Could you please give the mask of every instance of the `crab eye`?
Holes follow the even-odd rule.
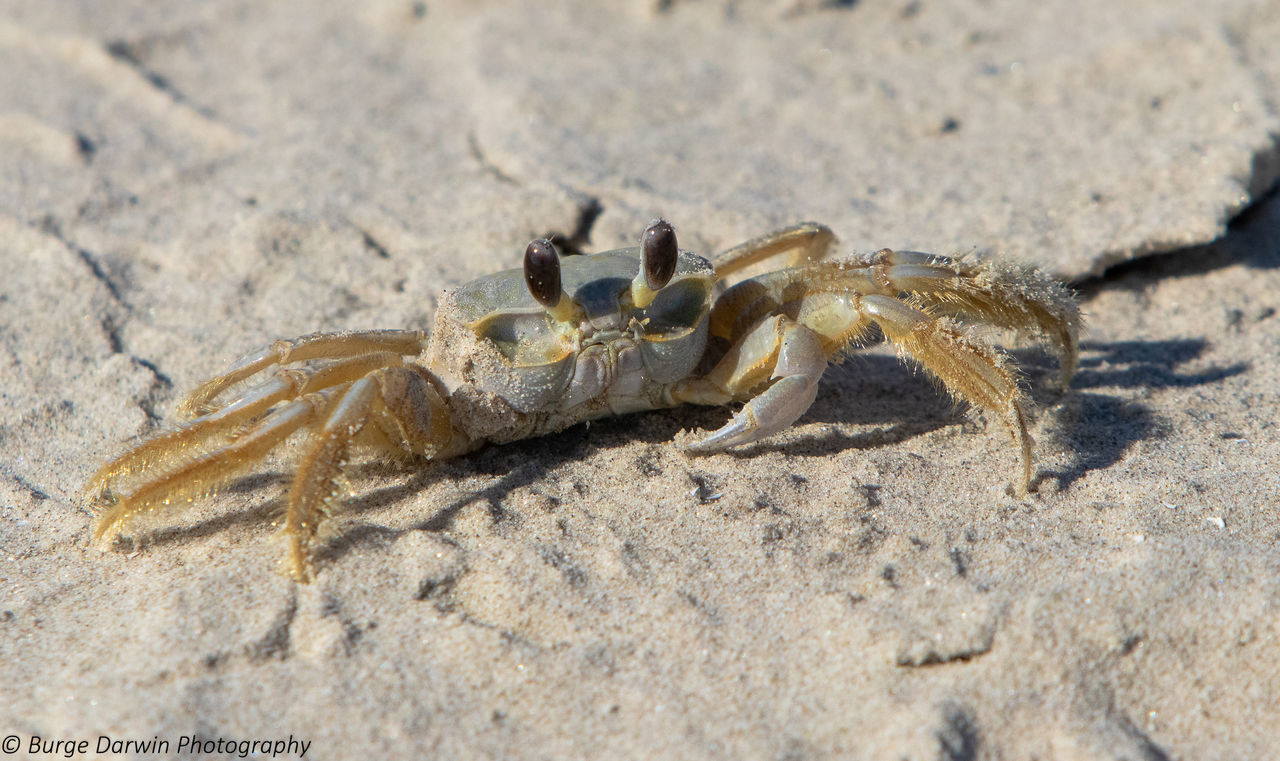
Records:
[[[558,305],[562,293],[560,265],[556,249],[548,239],[538,239],[531,242],[526,249],[524,257],[524,273],[527,286],[534,299],[547,308],[553,308]]]
[[[642,259],[642,269],[646,286],[652,290],[659,290],[669,283],[677,266],[678,250],[675,232],[671,225],[665,220],[656,220],[644,232],[641,239]]]

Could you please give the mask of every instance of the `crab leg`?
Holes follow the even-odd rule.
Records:
[[[831,262],[816,262],[763,275],[735,285],[719,298],[711,315],[711,335],[721,341],[732,343],[756,322],[787,304],[795,304],[821,293],[877,294],[897,298],[906,294],[912,304],[935,316],[944,316],[1042,336],[1050,342],[1058,356],[1063,386],[1070,380],[1077,363],[1077,337],[1081,320],[1078,307],[1065,288],[1032,269],[1018,270],[1010,266],[972,262],[910,251],[885,250],[867,257]]]
[[[380,367],[401,365],[403,361],[399,355],[391,352],[379,352],[335,362],[319,368],[283,370],[226,405],[179,426],[144,440],[131,449],[104,464],[88,483],[85,491],[95,499],[109,499],[108,492],[118,487],[116,482],[136,474],[153,481],[157,479],[156,471],[171,471],[207,453],[213,448],[227,443],[238,430],[280,403],[333,386],[351,382]]]
[[[943,315],[1041,335],[1050,341],[1058,355],[1063,386],[1069,381],[1075,370],[1078,350],[1077,337],[1081,321],[1078,307],[1066,289],[1037,271],[1005,264],[983,263],[911,251],[894,251],[885,249],[866,258],[804,266],[795,270],[796,281],[814,283],[818,287],[847,287],[851,280],[860,292],[894,296],[909,294],[917,305],[934,315]]]
[[[231,386],[271,366],[320,359],[338,359],[379,352],[389,352],[403,356],[417,355],[425,345],[426,335],[423,331],[405,330],[376,330],[338,333],[319,333],[292,339],[280,339],[263,349],[252,353],[235,362],[222,374],[202,384],[181,403],[179,410],[185,415],[199,415],[209,411],[214,398]]]
[[[189,459],[179,467],[147,481],[131,492],[117,497],[113,496],[100,516],[94,533],[95,539],[100,539],[119,530],[125,521],[141,512],[149,511],[200,495],[246,471],[297,430],[311,423],[329,407],[339,390],[332,388],[296,399],[270,414],[229,444]]]
[[[1064,366],[1074,362],[1075,312],[1043,295],[994,290],[997,296],[975,299],[956,272],[940,264],[915,262],[916,254],[908,254],[895,261],[876,261],[820,263],[764,275],[739,284],[722,295],[711,315],[711,335],[730,346],[706,377],[674,384],[667,392],[670,401],[715,404],[734,399],[750,399],[727,426],[688,447],[693,452],[710,452],[755,440],[786,427],[807,410],[826,362],[863,336],[873,322],[901,352],[940,380],[952,394],[1000,417],[1007,425],[1021,453],[1020,493],[1026,493],[1031,479],[1031,441],[1025,421],[1024,398],[1004,352],[968,336],[948,318],[930,312],[949,304],[965,316],[1003,326],[1035,329],[1060,340]],[[911,303],[897,297],[904,291],[911,294]]]
[[[405,451],[430,457],[451,454],[454,448],[466,445],[453,431],[447,406],[421,368],[392,367],[378,370],[352,384],[315,434],[316,443],[308,450],[294,478],[289,496],[284,529],[289,541],[290,570],[294,578],[303,582],[309,581],[311,546],[319,526],[346,492],[343,474],[354,440],[373,422],[372,432],[381,443],[394,445]]]
[[[835,234],[826,226],[813,222],[805,222],[768,233],[737,245],[714,257],[712,263],[719,279],[757,263],[786,252],[793,252],[787,266],[795,266],[802,263],[818,261],[826,257],[835,240]]]
[[[861,299],[863,307],[901,352],[940,380],[952,394],[1001,417],[1019,448],[1022,471],[1017,493],[1026,495],[1032,478],[1032,441],[1027,429],[1024,410],[1025,400],[1006,354],[993,346],[968,337],[945,319],[935,318],[894,298],[872,294]]]

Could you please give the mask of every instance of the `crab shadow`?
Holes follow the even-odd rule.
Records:
[[[139,533],[136,537],[120,535],[115,541],[129,548],[144,548],[152,546],[161,546],[211,536],[233,528],[264,530],[270,527],[279,515],[283,514],[283,496],[265,497],[271,487],[278,487],[288,483],[289,474],[285,472],[269,471],[254,474],[237,480],[217,490],[220,495],[244,495],[249,505],[243,509],[219,514],[208,518],[192,520],[179,524],[160,527]]]
[[[437,463],[419,462],[417,471],[405,482],[363,493],[342,511],[345,518],[389,509],[419,493],[433,482],[441,480],[461,481],[487,477],[493,478],[480,488],[467,490],[447,504],[432,511],[420,520],[404,526],[394,527],[366,521],[343,527],[342,532],[317,546],[314,557],[320,565],[328,564],[358,547],[388,543],[405,534],[413,532],[444,533],[464,510],[473,506],[482,506],[494,527],[518,524],[521,517],[506,506],[507,498],[514,492],[537,482],[560,467],[586,454],[588,447],[572,445],[572,438],[586,439],[585,425],[555,435],[581,454],[536,444],[537,440],[485,448],[465,458]]]
[[[1250,366],[1243,362],[1183,372],[1179,366],[1198,360],[1209,345],[1203,338],[1154,341],[1086,342],[1081,345],[1080,368],[1071,385],[1072,389],[1051,412],[1053,417],[1050,435],[1058,446],[1074,456],[1064,469],[1041,471],[1036,483],[1053,477],[1060,492],[1090,472],[1115,465],[1137,442],[1167,438],[1173,427],[1133,395],[1113,393],[1115,389],[1137,391],[1186,388],[1216,383],[1246,372]]]
[[[486,511],[495,527],[519,524],[520,515],[506,507],[509,496],[599,452],[609,452],[636,441],[654,448],[668,445],[682,429],[714,429],[726,422],[732,412],[728,407],[685,407],[607,418],[573,426],[556,434],[484,448],[466,457],[435,463],[425,463],[405,482],[363,493],[342,512],[345,518],[392,508],[438,480],[487,480],[482,488],[470,490],[408,526],[390,527],[369,521],[349,525],[317,548],[315,559],[324,565],[361,546],[389,542],[410,531],[446,532],[462,511],[478,506]],[[816,402],[797,424],[821,422],[843,425],[853,423],[874,429],[866,433],[848,434],[833,430],[797,441],[786,447],[764,444],[744,448],[743,459],[775,449],[799,456],[819,456],[850,448],[868,449],[898,442],[964,420],[960,411],[927,379],[890,356],[862,355],[829,371]],[[391,473],[390,466],[370,465],[362,473]],[[644,473],[646,463],[637,461],[637,468]],[[858,405],[849,403],[855,399],[870,400]]]
[[[1054,440],[1076,458],[1067,468],[1042,473],[1041,478],[1055,478],[1062,490],[1091,471],[1106,468],[1117,462],[1138,441],[1168,437],[1172,424],[1159,418],[1139,397],[1148,390],[1187,388],[1216,383],[1250,370],[1247,361],[1189,371],[1181,367],[1201,358],[1209,344],[1203,337],[1177,340],[1101,342],[1083,342],[1079,369],[1071,385],[1073,390],[1053,412],[1055,419]],[[1108,268],[1105,272],[1075,281],[1074,286],[1085,302],[1104,290],[1144,291],[1157,281],[1198,276],[1236,265],[1257,270],[1280,269],[1280,182],[1267,189],[1250,190],[1258,200],[1230,221],[1226,234],[1209,243],[1130,260]]]
[[[898,444],[939,429],[968,422],[963,408],[955,403],[941,386],[927,375],[887,354],[855,353],[840,364],[829,367],[824,375],[817,397],[807,412],[796,422],[796,426],[820,425],[818,432],[789,440],[784,444],[767,439],[730,450],[724,454],[746,460],[764,453],[780,453],[798,457],[823,457],[848,449],[868,450]],[[728,420],[732,410],[699,408],[697,414],[688,416],[691,422],[707,429],[717,428]]]
[[[1038,471],[1032,486],[1037,489],[1046,479],[1054,479],[1060,492],[1090,472],[1113,466],[1139,441],[1162,439],[1171,434],[1171,426],[1138,398],[1143,391],[1194,387],[1216,383],[1248,371],[1248,362],[1185,371],[1184,366],[1196,362],[1210,345],[1203,339],[1142,341],[1083,342],[1078,370],[1065,393],[1061,390],[1054,361],[1037,349],[1021,349],[1012,352],[1027,381],[1026,388],[1033,402],[1033,415],[1044,416],[1049,439],[1071,457],[1065,468]],[[845,449],[871,449],[895,444],[951,425],[966,424],[971,418],[936,382],[890,356],[859,355],[829,372],[816,402],[797,423],[830,423],[824,432],[782,445],[767,440],[730,451],[731,456],[748,459],[763,452],[781,452],[796,456],[826,456]],[[706,413],[706,427],[714,427],[724,413]],[[870,427],[868,431],[852,434],[845,432],[853,426]]]

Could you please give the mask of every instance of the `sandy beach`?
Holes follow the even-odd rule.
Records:
[[[1262,759],[1275,756],[1280,726],[1280,157],[1280,3],[1259,0],[1114,2],[723,0],[522,3],[433,0],[229,2],[0,0],[0,751],[13,758],[852,759]],[[1079,370],[1065,394],[1054,390],[1055,360],[1038,346],[996,334],[1022,368],[1034,408],[1035,492],[1016,497],[1017,453],[999,422],[956,403],[883,344],[828,369],[811,410],[781,434],[727,453],[694,458],[672,444],[684,432],[720,427],[733,410],[692,406],[613,418],[427,465],[372,461],[351,469],[352,496],[322,534],[313,584],[290,580],[277,526],[297,451],[287,448],[218,494],[135,521],[125,539],[96,544],[84,483],[109,456],[177,420],[176,403],[232,360],[279,337],[364,328],[429,328],[442,291],[517,265],[531,238],[575,232],[588,252],[631,246],[653,217],[671,219],[685,248],[710,255],[779,226],[816,219],[836,231],[840,255],[890,248],[1003,258],[1045,270],[1077,291],[1085,319]]]

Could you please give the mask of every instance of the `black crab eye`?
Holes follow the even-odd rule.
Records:
[[[669,283],[674,273],[678,258],[678,249],[675,231],[666,220],[656,220],[644,232],[641,239],[642,259],[642,269],[646,285],[652,290],[659,290]]]
[[[560,263],[555,247],[548,239],[538,239],[531,242],[526,249],[524,257],[524,273],[527,286],[532,296],[541,304],[549,308],[557,306],[561,298],[562,288]]]

